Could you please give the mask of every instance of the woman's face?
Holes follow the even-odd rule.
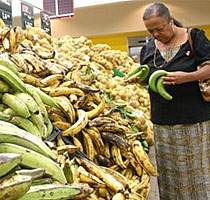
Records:
[[[151,34],[154,38],[163,43],[168,43],[174,34],[173,28],[172,25],[172,21],[167,21],[165,18],[161,17],[151,17],[150,19],[146,20],[144,20],[144,23],[147,29]]]

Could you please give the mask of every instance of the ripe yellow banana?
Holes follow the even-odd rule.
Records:
[[[8,38],[8,33],[6,37],[5,36],[2,42],[2,44],[4,48],[6,51],[10,49],[10,40]]]
[[[87,183],[94,187],[104,187],[106,186],[104,182],[99,179],[99,178],[92,174],[88,172],[81,166],[79,166],[77,170],[77,171],[80,181]]]
[[[54,74],[50,75],[42,79],[41,82],[42,83],[46,86],[47,86],[54,83],[56,81],[64,78],[65,77],[61,74]]]
[[[67,122],[63,121],[56,121],[52,123],[54,124],[53,125],[60,129],[61,130],[68,130],[66,129],[70,128],[71,124]]]
[[[21,155],[14,153],[1,153],[0,156],[0,177],[4,176],[6,174],[12,169],[16,166],[21,162]]]
[[[60,80],[58,80],[56,81],[50,85],[46,87],[42,87],[41,90],[47,94],[49,94],[49,92],[53,89],[57,88],[60,84]]]
[[[56,96],[69,95],[74,94],[78,96],[84,96],[84,92],[81,90],[77,88],[62,87],[58,87],[56,88],[51,90],[49,94],[51,96]]]
[[[120,150],[116,145],[112,145],[111,150],[111,154],[113,159],[117,165],[118,165],[123,169],[127,168],[126,167],[126,165],[124,164]]]
[[[16,53],[17,49],[16,48],[16,34],[13,27],[12,29],[11,27],[9,35],[9,50],[11,54],[12,54]]]
[[[133,167],[135,170],[138,176],[141,177],[143,172],[142,166],[138,163],[134,156],[134,155],[130,158],[130,162]]]
[[[15,54],[11,54],[10,57],[11,61],[17,65],[21,70],[22,71],[27,74],[32,72],[33,71],[33,67],[28,63],[26,62],[22,56],[22,54],[16,53]]]
[[[43,62],[34,56],[30,54],[24,54],[26,53],[22,54],[21,54],[24,59],[33,66],[34,70],[33,71],[37,73],[45,70],[45,66]]]
[[[67,182],[64,174],[62,170],[57,163],[56,163],[50,159],[34,151],[18,145],[7,143],[1,143],[0,146],[0,152],[3,153],[3,152],[10,153],[16,153],[21,154],[22,157],[21,164],[30,168],[44,168],[46,172],[46,174],[50,175],[53,178],[63,184],[64,184]]]
[[[110,174],[101,169],[101,168],[94,163],[84,158],[80,158],[81,163],[85,169],[96,176],[106,184],[108,188],[115,192],[121,192],[125,191],[125,189],[122,183],[117,180]]]
[[[32,85],[36,87],[41,87],[41,88],[45,86],[39,81],[41,80],[29,74],[25,73],[18,73],[18,75],[22,81],[28,84]]]
[[[115,170],[110,168],[111,167],[107,167],[101,166],[104,171],[110,174],[117,180],[121,183],[122,183],[125,188],[127,189],[128,187],[128,181],[126,177],[119,172]]]
[[[23,101],[14,95],[9,93],[4,93],[2,97],[2,102],[6,105],[13,109],[17,114],[18,115],[22,117],[26,118],[30,117],[30,113],[27,106],[26,105]]]
[[[93,162],[94,160],[96,151],[95,153],[95,150],[92,139],[91,138],[87,132],[83,129],[82,131],[83,139],[83,146],[85,154],[89,157],[88,158],[92,160]]]
[[[0,38],[2,42],[4,39],[8,34],[10,30],[9,27],[5,27],[1,29],[0,32]]]
[[[84,110],[80,109],[78,111],[77,109],[78,120],[68,129],[62,132],[62,135],[65,136],[74,135],[78,133],[87,125],[88,121],[87,113]]]
[[[141,182],[133,187],[131,189],[132,192],[137,192],[144,188],[149,184],[150,180],[150,177],[143,169],[143,173],[141,178]]]
[[[78,147],[79,147],[79,151],[83,152],[84,154],[83,146],[79,139],[76,137],[76,135],[74,135],[73,137],[72,135],[74,145]]]
[[[116,193],[112,198],[112,200],[125,200],[125,197],[123,193]]]
[[[125,133],[125,128],[124,130],[123,126],[113,123],[107,123],[105,124],[104,124],[100,126],[97,127],[99,131],[109,132],[118,133],[124,135]]]
[[[108,157],[106,158],[111,158],[111,155],[110,146],[108,142],[106,144],[105,142],[104,151],[104,156]]]
[[[99,115],[104,109],[105,107],[105,100],[102,98],[100,103],[97,107],[92,110],[87,112],[88,119],[92,119]]]
[[[95,127],[100,126],[107,123],[116,123],[117,125],[117,121],[116,121],[110,117],[100,116],[97,117],[93,119],[89,122],[89,126],[97,126]]]
[[[136,139],[132,145],[132,151],[135,156],[135,157],[138,162],[143,168],[144,170],[152,176],[158,176],[158,173],[154,166],[152,165],[147,154],[144,150],[142,146],[140,141],[137,140]]]
[[[92,140],[97,153],[100,154],[102,154],[103,156],[104,152],[104,146],[105,146],[103,141],[101,137],[101,135],[97,128],[93,127],[91,127],[86,129],[85,129]]]
[[[71,124],[75,123],[75,110],[73,106],[69,100],[66,96],[60,96],[58,97],[53,97],[53,100],[58,104],[60,108],[65,114],[68,118]]]

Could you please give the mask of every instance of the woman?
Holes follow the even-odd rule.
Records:
[[[159,174],[158,181],[161,200],[210,200],[210,103],[203,100],[199,87],[199,80],[204,80],[210,77],[210,43],[202,30],[192,28],[191,35],[193,42],[193,52],[190,46],[188,39],[188,34],[187,29],[182,27],[176,20],[171,17],[169,10],[163,3],[153,3],[146,8],[143,16],[143,20],[147,29],[153,37],[141,50],[140,60],[141,64],[147,64],[150,68],[150,74],[157,70],[163,69],[173,73],[163,77],[166,90],[174,97],[171,101],[166,100],[156,93],[149,89],[151,104],[151,119],[154,124],[155,145],[157,164]],[[198,65],[202,68],[197,70]]]

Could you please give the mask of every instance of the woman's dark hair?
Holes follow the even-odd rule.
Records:
[[[143,20],[147,20],[151,18],[152,17],[161,17],[165,18],[168,22],[172,19],[174,23],[174,25],[178,26],[179,27],[183,27],[182,23],[178,21],[172,17],[171,18],[170,12],[167,6],[166,7],[163,3],[155,2],[157,3],[153,3],[148,6],[145,10],[143,16]]]

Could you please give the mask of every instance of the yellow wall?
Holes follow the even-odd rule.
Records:
[[[94,44],[99,44],[99,43],[103,44],[107,44],[111,46],[112,50],[113,49],[124,51],[127,51],[127,37],[141,36],[145,36],[148,35],[148,32],[144,31],[145,32],[137,32],[129,33],[117,34],[109,35],[97,36],[93,36],[87,37],[92,40]],[[206,33],[207,36],[210,40],[210,25],[205,25],[207,26],[197,26],[197,28],[203,29]]]

